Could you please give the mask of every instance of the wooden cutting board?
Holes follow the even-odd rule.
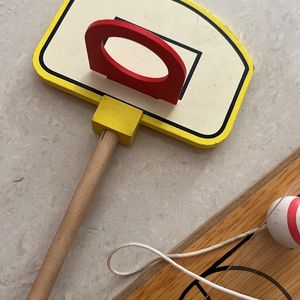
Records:
[[[272,240],[267,231],[263,231],[252,239],[247,238],[205,255],[193,258],[181,259],[180,263],[190,270],[224,286],[261,299],[300,299],[300,249],[293,250],[282,247]],[[274,170],[222,211],[209,220],[206,224],[197,230],[176,248],[172,252],[181,252],[194,251],[220,242],[241,233],[259,226],[264,220],[267,211],[272,202],[284,195],[293,182],[300,178],[300,148],[293,155],[288,158]],[[145,273],[131,285],[115,298],[116,300],[125,299],[206,299],[234,299],[230,296],[225,295],[199,283],[182,273],[163,263],[159,263]],[[300,194],[300,183],[290,192]],[[225,272],[232,262],[234,266],[229,271]]]

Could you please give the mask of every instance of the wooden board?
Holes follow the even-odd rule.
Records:
[[[220,284],[260,299],[300,299],[300,249],[292,250],[283,247],[274,242],[267,232],[263,231],[252,239],[245,239],[200,257],[184,259],[179,261],[188,269]],[[192,251],[212,245],[258,226],[263,222],[267,211],[272,202],[284,195],[293,182],[300,178],[300,149],[244,194],[189,237],[173,251],[180,252]],[[205,299],[204,293],[209,294],[210,299],[233,299],[232,297],[220,293],[200,284],[182,273],[163,263],[159,263],[143,275],[135,282],[114,299],[127,299]],[[300,194],[300,183],[292,190],[293,194]],[[223,272],[233,261],[235,267],[231,271]]]

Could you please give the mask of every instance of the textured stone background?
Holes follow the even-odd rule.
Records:
[[[127,241],[145,242],[164,250],[169,250],[200,225],[215,212],[223,207],[300,146],[300,70],[300,2],[296,0],[266,0],[262,1],[244,0],[203,0],[199,2],[219,16],[236,34],[246,46],[256,65],[255,75],[231,137],[224,144],[213,150],[198,150],[144,128],[140,129],[133,149],[119,147],[109,168],[62,272],[51,299],[79,300],[109,299],[128,284],[129,280],[118,279],[107,271],[105,263],[107,254],[114,246]],[[34,49],[62,0],[0,0],[0,43],[1,47],[0,120],[0,300],[24,299],[86,163],[96,144],[97,137],[90,128],[90,120],[94,107],[42,84],[32,69],[31,58]],[[125,258],[129,264],[142,257],[140,252]],[[17,183],[12,181],[20,177],[25,178]]]

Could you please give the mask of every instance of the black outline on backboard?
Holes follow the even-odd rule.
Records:
[[[182,100],[195,71],[198,65],[202,55],[202,52],[198,50],[186,45],[174,40],[162,35],[155,32],[148,30],[158,36],[163,40],[170,43],[182,48],[188,51],[192,52],[196,54],[194,61],[190,70],[183,85],[179,98],[179,100]],[[126,20],[119,17],[115,17],[115,20],[118,20],[127,22],[132,24],[132,23]],[[140,27],[140,26],[136,24],[133,25],[136,25]]]

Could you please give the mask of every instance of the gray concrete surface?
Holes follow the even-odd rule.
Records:
[[[110,299],[131,281],[117,278],[106,270],[106,256],[113,247],[126,241],[138,241],[147,243],[166,251],[172,248],[217,211],[223,207],[300,146],[300,70],[300,1],[268,0],[263,1],[243,0],[197,0],[216,14],[230,27],[246,46],[256,65],[256,71],[242,110],[230,138],[216,149],[203,151],[186,145],[145,128],[139,131],[134,147],[130,149],[120,146],[115,155],[67,260],[50,299],[80,300]],[[1,42],[0,120],[0,300],[25,299],[27,293],[87,161],[98,139],[89,126],[94,107],[43,84],[32,69],[31,58],[33,51],[61,1],[15,0],[0,0]],[[125,267],[142,258],[141,252],[131,255],[126,255],[116,264]],[[13,182],[22,176],[23,181]]]

